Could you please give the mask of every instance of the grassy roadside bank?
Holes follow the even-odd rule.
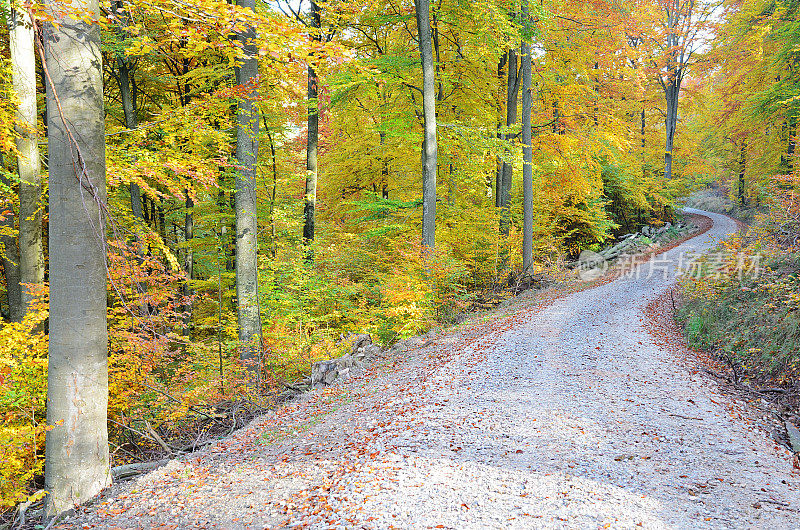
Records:
[[[800,252],[797,246],[800,235],[800,224],[794,210],[775,206],[765,213],[756,215],[750,227],[730,237],[702,259],[694,271],[683,278],[678,287],[679,306],[675,311],[675,317],[688,346],[699,351],[698,360],[706,357],[715,364],[709,371],[737,390],[761,401],[782,426],[781,433],[774,437],[796,452],[800,451],[800,439],[793,440],[789,433],[800,424]]]

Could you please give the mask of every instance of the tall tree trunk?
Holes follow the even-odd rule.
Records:
[[[645,110],[646,109],[642,108],[640,118],[640,128],[641,146],[643,154],[642,156],[644,157],[644,153],[646,146],[645,125],[646,127],[645,114]]]
[[[415,5],[421,61],[423,76],[423,105],[424,127],[423,154],[423,203],[422,226],[422,246],[431,252],[435,247],[436,190],[437,155],[437,127],[435,103],[436,98],[435,89],[435,80],[430,21],[430,7],[429,0],[415,0]]]
[[[497,155],[494,189],[494,195],[495,207],[500,208],[500,192],[502,188],[503,162],[502,156]],[[496,127],[497,131],[496,136],[498,140],[502,140],[504,136],[501,131],[503,128],[505,121],[504,105],[501,101],[501,94],[498,94],[497,122]],[[505,85],[506,74],[505,76],[505,70],[508,64],[508,53],[504,53],[499,59],[497,69],[498,87]],[[491,197],[492,187],[490,178],[487,174],[487,197]]]
[[[381,164],[381,197],[387,201],[389,197],[388,184],[389,170],[384,147],[386,134],[382,130],[379,134],[379,140],[381,148],[381,155],[382,159]]]
[[[21,126],[17,131],[16,146],[19,152],[18,163],[20,208],[19,213],[19,264],[22,301],[26,314],[32,301],[32,294],[24,284],[42,285],[44,281],[44,264],[42,240],[42,211],[40,207],[41,189],[40,162],[37,133],[36,76],[35,62],[34,31],[33,24],[27,12],[12,7],[9,18],[9,32],[13,87],[20,101],[17,116]]]
[[[130,59],[120,50],[116,55],[119,88],[126,129],[134,130],[138,127],[137,110],[137,95],[136,86],[133,80],[133,73]],[[131,211],[137,223],[144,223],[144,211],[141,191],[138,184],[131,182],[129,188]],[[112,5],[115,16],[122,26],[127,25],[128,19],[127,13],[123,12],[123,5],[121,0],[116,0]],[[141,236],[139,232],[142,226],[136,226],[134,230],[138,265],[143,266],[144,261],[143,257],[144,251],[140,246]],[[147,290],[147,285],[141,282],[136,282],[136,291],[139,296],[143,295]],[[148,304],[142,301],[139,305],[139,314],[143,317],[149,313]],[[117,27],[117,33],[120,38],[124,38],[124,33],[122,27]]]
[[[599,67],[599,62],[595,61],[593,68],[595,72],[594,79],[594,90],[595,94],[594,103],[594,110],[593,121],[595,126],[598,126],[599,122],[599,110],[600,90]],[[597,50],[594,51],[597,53]]]
[[[743,206],[747,206],[747,201],[745,185],[746,159],[747,144],[744,140],[740,149],[738,183],[738,197],[739,203]]]
[[[444,99],[443,83],[440,75],[438,75],[440,70],[441,61],[439,37],[437,14],[435,12],[432,16],[433,21],[433,25],[431,29],[431,38],[435,54],[434,69],[434,77],[437,81],[436,102],[442,102]]]
[[[523,122],[522,131],[523,155],[523,266],[525,273],[529,273],[532,265],[533,233],[533,199],[532,136],[531,119],[532,97],[532,61],[529,43],[523,41],[521,50],[522,60],[522,118]],[[522,17],[523,23],[528,24],[528,0],[522,0]]]
[[[793,114],[788,117],[788,129],[787,134],[788,138],[787,149],[787,173],[793,173],[794,167],[794,160],[796,141],[797,117]]]
[[[559,103],[557,99],[555,99],[552,104],[553,108],[553,119],[552,132],[558,134],[562,133],[560,123],[561,117],[560,112]]]
[[[315,222],[316,196],[318,172],[319,105],[318,96],[319,96],[318,75],[312,63],[308,65],[308,83],[307,87],[308,113],[307,123],[308,127],[306,167],[307,171],[304,204],[304,220],[303,237],[307,244],[315,239]],[[317,42],[322,41],[319,32],[321,24],[321,9],[317,1],[311,0],[311,17],[312,39]],[[307,254],[308,260],[313,260],[313,254],[310,249]]]
[[[665,179],[670,180],[672,176],[673,147],[678,115],[678,99],[680,88],[680,83],[678,79],[670,79],[664,84],[664,88],[667,110],[665,120],[666,131],[665,152],[665,169],[664,171]]]
[[[64,14],[61,2],[50,0],[46,5],[56,24],[46,26],[44,47],[49,80],[47,88],[49,135],[48,139],[50,218],[49,240],[50,260],[50,302],[47,413],[47,424],[55,427],[46,434],[45,487],[48,493],[44,512],[53,517],[92,497],[110,483],[107,420],[108,387],[107,356],[105,226],[104,206],[106,201],[103,86],[99,25],[74,20]],[[92,18],[100,15],[97,0],[77,0],[71,7],[86,10]]]
[[[518,70],[518,60],[516,50],[509,50],[508,55],[507,91],[506,112],[506,127],[512,127],[517,121],[518,100],[520,84],[520,76]],[[503,209],[503,220],[501,223],[501,234],[507,236],[509,232],[508,211],[508,207],[513,177],[513,164],[509,162],[504,162],[501,186],[498,192],[498,206]],[[515,135],[509,132],[505,136],[506,143],[513,141]]]
[[[137,95],[132,80],[133,74],[130,59],[122,52],[117,52],[116,57],[120,94],[126,128],[132,131],[138,127],[137,112]],[[141,193],[139,186],[134,183],[130,183],[130,196],[132,213],[138,219],[143,219]],[[123,12],[122,0],[116,0],[113,5],[114,15],[123,25],[127,25],[127,14]],[[124,39],[123,28],[118,28],[117,34]]]
[[[239,100],[237,118],[237,162],[240,167],[236,174],[235,192],[236,242],[236,286],[239,335],[242,360],[249,363],[248,370],[255,376],[259,373],[258,361],[261,349],[260,341],[262,330],[258,297],[257,219],[256,170],[258,151],[259,114],[255,101],[257,94],[258,68],[255,27],[251,26],[237,36],[246,55],[237,68],[237,83],[247,86],[246,95]],[[237,0],[237,5],[250,10],[255,10],[255,0]]]
[[[13,202],[9,196],[4,205],[6,212],[0,219],[0,225],[4,230],[0,232],[0,241],[5,249],[2,255],[2,266],[7,288],[7,300],[9,308],[8,318],[13,322],[21,322],[24,317],[25,309],[23,304],[20,281],[19,254],[16,238],[10,235],[15,229],[15,218],[13,208]],[[0,171],[0,180],[7,188],[11,189],[11,183]],[[5,164],[0,152],[0,169],[4,169]]]
[[[276,231],[275,212],[278,174],[275,145],[272,135],[265,121],[265,129],[269,142],[271,155],[272,177],[272,183],[270,195],[270,208],[269,212],[270,232],[270,256],[275,259],[277,252],[277,244]]]
[[[194,256],[193,251],[189,244],[193,238],[194,221],[193,220],[193,211],[194,203],[187,188],[186,194],[185,206],[186,210],[184,221],[184,241],[186,245],[184,257],[184,269],[186,276],[186,280],[183,285],[183,295],[186,300],[183,310],[185,314],[183,324],[183,332],[184,336],[189,336],[191,331],[192,309],[192,304],[189,300],[193,293],[189,282],[194,278]]]
[[[165,245],[169,248],[169,243],[167,237],[167,230],[165,218],[164,204],[162,200],[157,206],[158,220],[158,231]]]

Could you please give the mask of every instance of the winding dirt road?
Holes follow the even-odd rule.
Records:
[[[793,473],[790,454],[739,416],[739,405],[719,393],[714,383],[686,368],[678,354],[664,347],[647,332],[643,311],[647,303],[670,286],[681,255],[705,250],[737,227],[728,217],[702,212],[715,221],[711,230],[658,257],[652,274],[645,263],[637,274],[538,304],[522,301],[499,314],[438,336],[418,348],[386,360],[372,372],[322,392],[317,391],[255,422],[229,440],[114,490],[102,501],[69,523],[92,527],[263,528],[267,527],[362,528],[800,528],[800,475]],[[288,419],[300,427],[293,432],[282,430]]]

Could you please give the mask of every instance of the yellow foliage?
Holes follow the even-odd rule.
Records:
[[[45,301],[47,290],[43,290],[22,323],[8,323],[0,325],[0,412],[0,464],[0,512],[28,498],[31,479],[42,471],[44,463],[43,452],[45,438],[47,355],[48,342],[46,336],[40,329],[48,314]]]

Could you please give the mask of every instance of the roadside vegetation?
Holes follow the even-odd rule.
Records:
[[[795,195],[791,191],[777,192],[767,208],[753,216],[753,223],[725,241],[686,272],[681,283],[685,303],[677,310],[677,319],[682,323],[689,345],[712,353],[729,368],[731,381],[738,387],[781,397],[785,414],[796,415],[800,376],[800,235],[800,212]]]

